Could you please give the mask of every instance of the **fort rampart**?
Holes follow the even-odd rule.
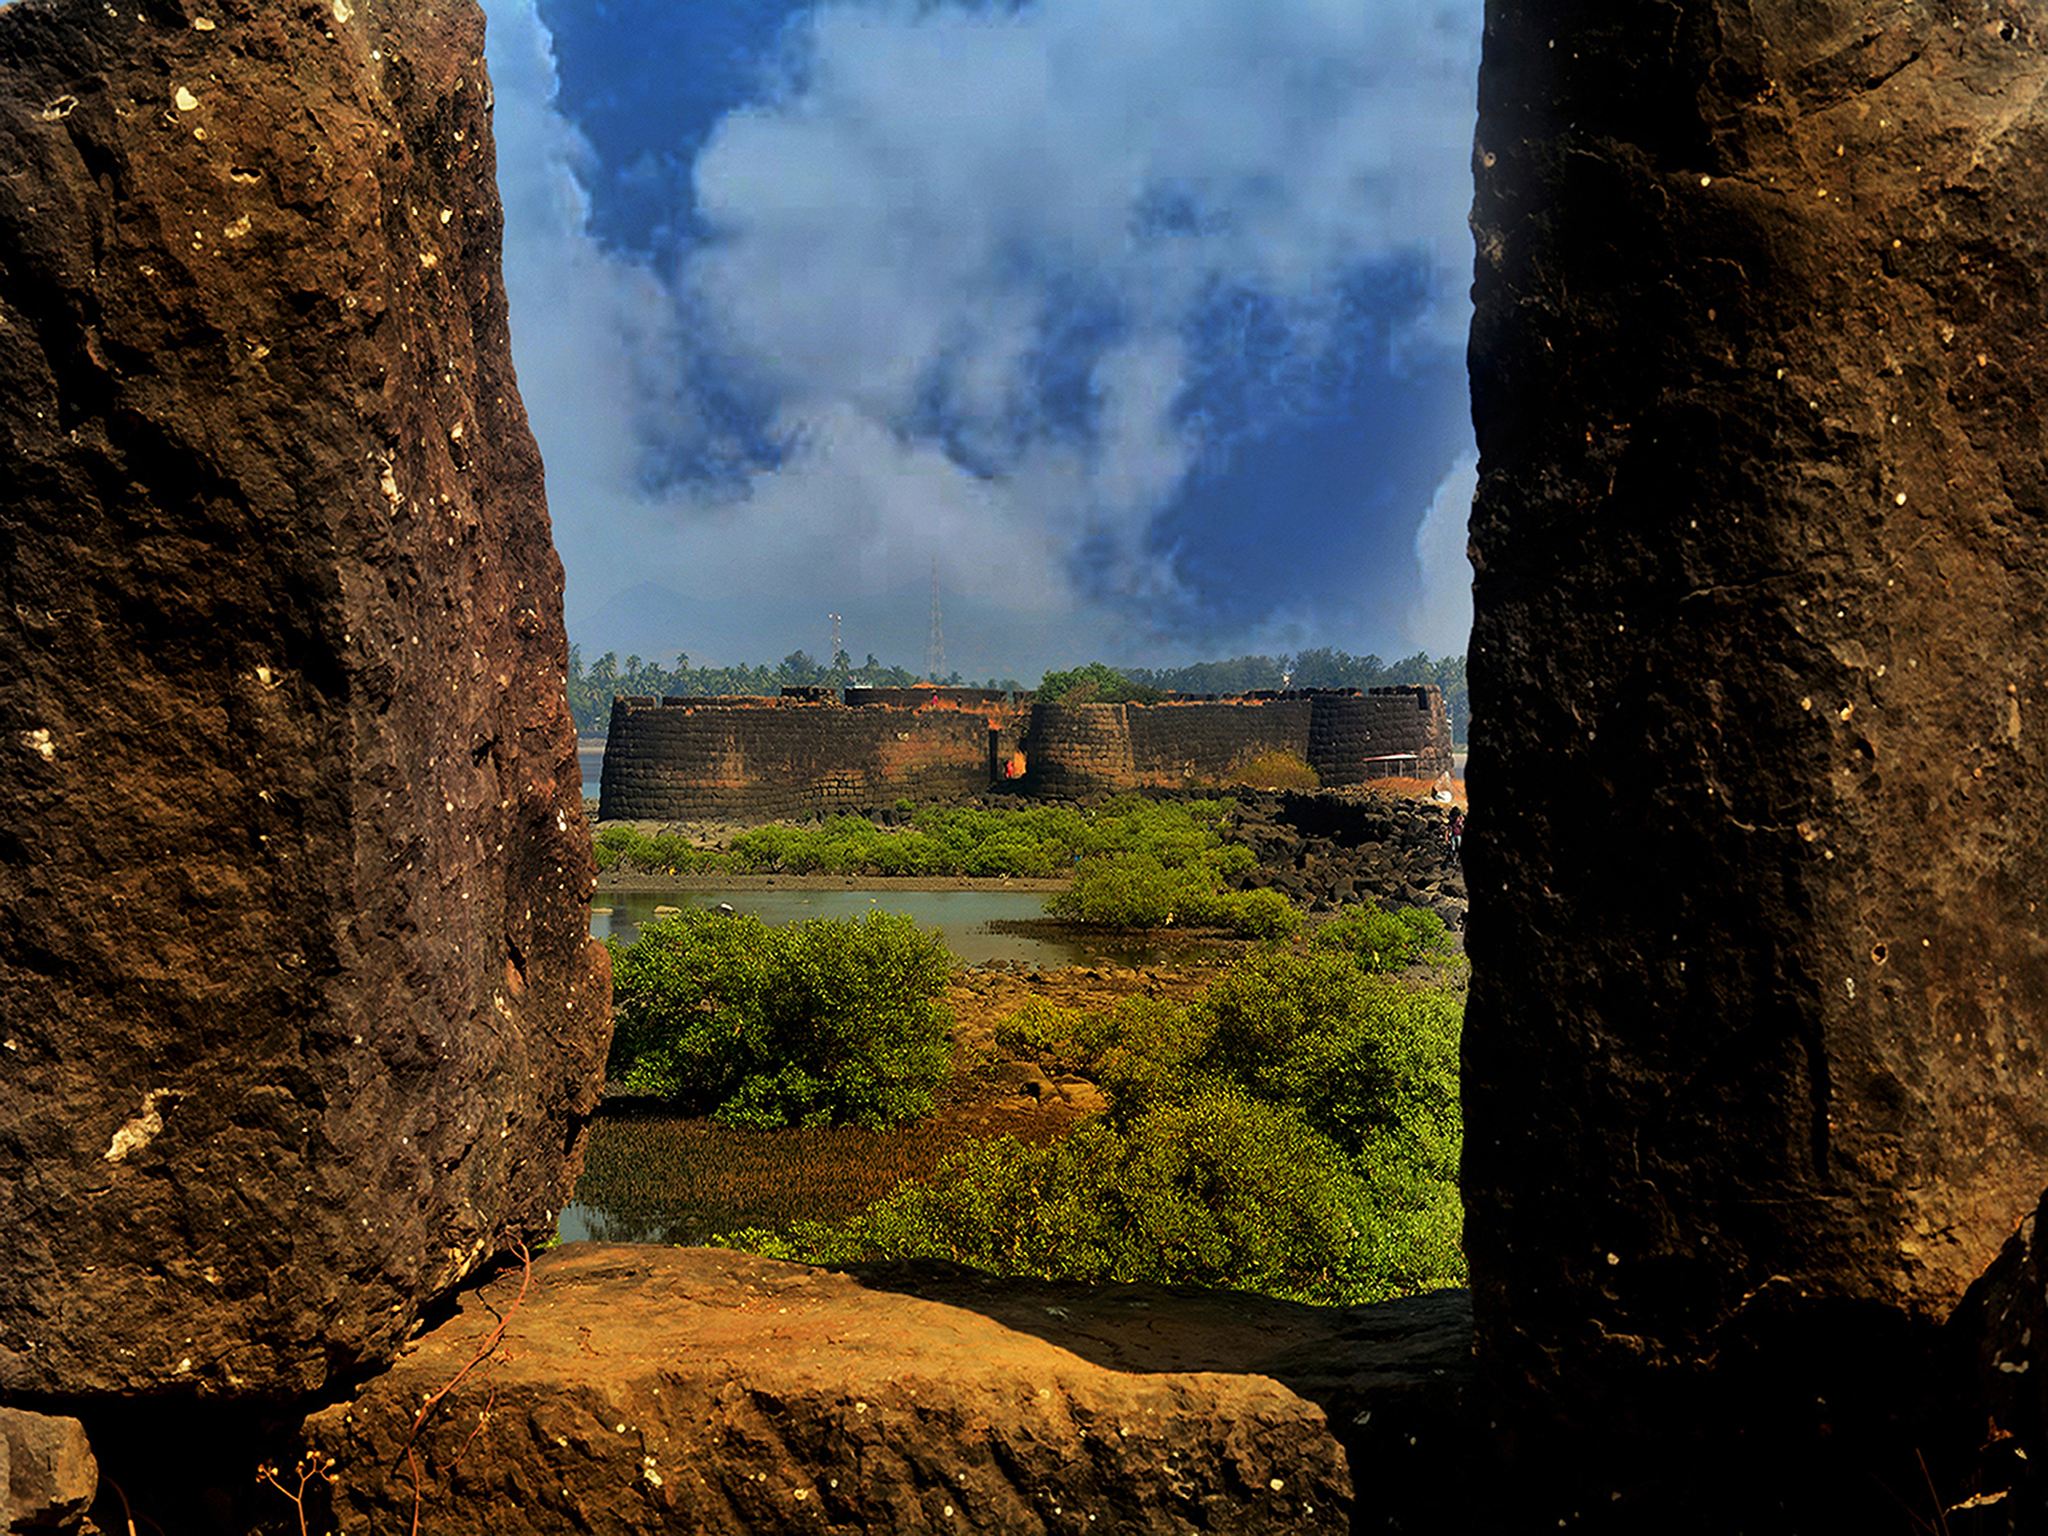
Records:
[[[1172,698],[1153,704],[1055,704],[979,689],[848,689],[842,703],[827,690],[789,690],[782,698],[616,698],[600,784],[601,819],[674,820],[708,817],[792,817],[861,809],[898,800],[946,800],[977,794],[1004,780],[1032,793],[1067,795],[1238,781],[1250,764],[1273,754],[1289,754],[1313,766],[1327,787],[1393,775],[1434,776],[1450,768],[1450,732],[1439,689],[1423,686],[1372,690],[1316,690],[1231,698]]]

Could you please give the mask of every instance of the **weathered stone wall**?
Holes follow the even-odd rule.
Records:
[[[870,807],[899,799],[951,800],[985,792],[999,772],[998,759],[1017,742],[1017,721],[999,714],[937,701],[906,709],[870,703],[855,707],[802,699],[619,699],[615,700],[600,783],[601,819],[676,820],[709,817],[797,817]]]
[[[199,10],[27,0],[0,10],[0,526],[8,595],[0,618],[0,1214],[0,1392],[86,1400],[122,1391],[290,1399],[394,1354],[430,1301],[517,1235],[544,1237],[572,1184],[605,1053],[608,971],[584,915],[593,876],[562,685],[561,573],[509,354],[481,13],[465,0],[294,7],[230,0]]]
[[[1028,763],[1025,783],[1036,793],[1055,795],[1080,795],[1133,787],[1136,782],[1126,704],[1051,705],[1033,704],[1025,739]]]
[[[1451,768],[1450,737],[1440,690],[1432,686],[1370,690],[1315,690],[1220,700],[1169,699],[1152,705],[1034,705],[1026,745],[1030,763],[1029,782],[1043,792],[1066,794],[1230,781],[1235,770],[1267,753],[1287,753],[1308,763],[1328,786],[1353,785],[1392,774],[1434,776]]]
[[[1011,694],[1003,690],[927,687],[867,688],[850,687],[844,690],[844,702],[851,707],[876,705],[903,708],[913,708],[936,705],[967,709],[1008,710],[1014,702]]]
[[[1316,693],[1305,756],[1326,787],[1345,786],[1391,776],[1435,778],[1453,768],[1448,717],[1439,687],[1418,685],[1376,688],[1361,694],[1335,691]]]
[[[1148,787],[1223,782],[1233,767],[1266,754],[1285,753],[1305,760],[1312,706],[1306,698],[1291,697],[1266,701],[1166,702],[1127,706],[1124,718],[1129,737],[1130,782]]]
[[[1029,762],[1023,783],[1035,793],[1071,795],[1230,781],[1241,766],[1267,753],[1287,753],[1312,764],[1330,785],[1355,784],[1391,773],[1435,775],[1451,767],[1448,727],[1439,689],[1429,687],[1317,691],[1224,700],[1172,700],[1150,705],[1038,705],[985,689],[848,689],[842,707],[821,690],[786,689],[782,698],[616,698],[600,785],[600,819],[673,820],[724,816],[793,817],[866,807],[901,799],[953,799],[986,791],[1020,754]]]
[[[2038,8],[2003,1],[1870,8],[1796,0],[1698,0],[1655,8],[1490,0],[1476,152],[1477,312],[1470,349],[1482,475],[1474,515],[1472,993],[1466,1031],[1466,1204],[1480,1346],[1496,1380],[1611,1420],[1688,1402],[1686,1383],[1770,1333],[1776,1366],[1826,1375],[1888,1318],[1922,1326],[1945,1315],[2048,1183],[2048,847],[2048,737],[2038,727],[2048,655],[2048,72]]]

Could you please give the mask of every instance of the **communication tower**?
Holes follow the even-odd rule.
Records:
[[[941,606],[937,559],[933,557],[932,565],[931,602],[926,668],[928,679],[934,683],[942,682],[945,670],[945,660],[941,621]]]

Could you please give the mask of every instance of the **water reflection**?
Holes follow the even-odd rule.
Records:
[[[562,1211],[556,1232],[559,1242],[589,1241],[611,1243],[696,1247],[705,1246],[714,1234],[735,1232],[761,1222],[742,1216],[711,1216],[702,1212],[616,1212],[574,1199]]]
[[[603,1113],[591,1127],[582,1175],[557,1228],[562,1240],[701,1245],[711,1234],[755,1226],[781,1230],[797,1220],[837,1220],[853,1214],[906,1180],[928,1176],[969,1142],[975,1130],[957,1117],[933,1116],[883,1132],[851,1127],[803,1127],[769,1131],[745,1130],[659,1111],[627,1109]],[[1065,1129],[1069,1116],[1049,1112],[1005,1126],[1026,1139],[1042,1140]]]

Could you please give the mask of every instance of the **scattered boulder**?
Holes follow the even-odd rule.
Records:
[[[1445,859],[1443,829],[1445,812],[1439,806],[1395,796],[1319,793],[1238,791],[1236,813],[1225,837],[1250,849],[1260,864],[1238,878],[1239,888],[1272,888],[1312,912],[1325,913],[1368,901],[1387,907],[1422,906],[1434,911],[1453,929],[1461,924],[1465,908],[1463,869]]]
[[[0,646],[0,1048],[0,1393],[295,1399],[389,1358],[430,1301],[517,1235],[544,1236],[572,1185],[605,1051],[608,965],[584,918],[593,873],[562,677],[561,573],[509,352],[482,18],[474,3],[155,6],[39,0],[0,8],[0,518],[12,616]]]

